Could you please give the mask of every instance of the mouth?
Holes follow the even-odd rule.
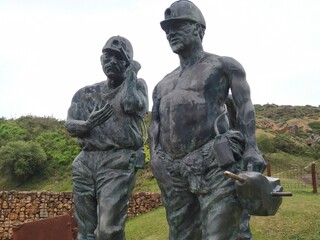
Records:
[[[117,68],[113,66],[109,65],[105,64],[107,65],[104,65],[104,70],[107,72],[117,72]]]
[[[105,74],[108,78],[112,78],[113,79],[118,77],[122,74],[121,73],[120,69],[113,65],[105,64],[103,68],[103,70]]]

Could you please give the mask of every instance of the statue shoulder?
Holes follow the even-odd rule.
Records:
[[[206,52],[205,53],[202,62],[207,64],[213,68],[213,70],[214,70],[218,69],[216,68],[223,69],[225,64],[224,59],[224,57],[214,54]]]
[[[172,71],[164,76],[163,79],[158,82],[156,86],[158,89],[167,88],[168,86],[168,85],[172,84],[173,80],[177,79],[178,75],[179,75],[180,67],[175,68],[173,71]]]
[[[107,86],[106,81],[102,81],[94,84],[85,86],[81,88],[75,93],[73,97],[73,101],[75,101],[85,94],[89,94],[101,91],[102,88],[106,86]]]
[[[158,83],[165,83],[166,81],[170,81],[170,78],[171,80],[173,76],[174,77],[179,74],[180,68],[181,67],[176,67],[176,68],[164,76],[164,78]]]
[[[245,71],[242,65],[235,59],[231,57],[226,56],[222,56],[224,57],[221,57],[221,61],[223,62],[224,68],[228,71],[239,71],[245,73]]]

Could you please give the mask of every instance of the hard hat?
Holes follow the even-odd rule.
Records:
[[[195,4],[190,1],[186,0],[180,0],[173,3],[172,3],[170,7],[166,9],[164,14],[165,20],[161,21],[160,24],[163,30],[168,24],[169,24],[174,21],[179,20],[186,20],[194,22],[201,24],[205,29],[206,27],[206,23],[204,18],[200,10]]]
[[[129,40],[121,36],[113,36],[107,41],[102,50],[103,51],[108,50],[115,51],[119,53],[121,50],[120,51],[121,47],[129,59],[133,59],[133,49],[131,44]]]

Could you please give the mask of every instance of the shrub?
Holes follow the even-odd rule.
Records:
[[[320,122],[310,122],[308,125],[315,133],[320,134]]]
[[[320,159],[320,142],[318,142],[314,144],[315,145],[311,147],[313,155],[312,156],[316,159]]]
[[[290,138],[291,137],[283,134],[278,134],[274,139],[275,148],[281,151],[291,154],[300,154],[304,152],[304,148],[295,143],[295,141]]]
[[[54,131],[48,131],[44,132],[38,136],[35,140],[42,146],[45,151],[47,155],[48,161],[53,165],[66,165],[72,162],[75,157],[79,154],[80,150],[79,146],[78,146],[75,138],[71,138],[65,130],[58,129]]]
[[[2,170],[7,171],[11,174],[13,178],[19,182],[25,181],[38,174],[42,172],[46,166],[47,161],[47,157],[45,152],[42,147],[38,143],[34,142],[17,141],[15,142],[10,142],[0,148],[0,166]]]
[[[15,123],[16,122],[10,121],[1,121],[0,124],[0,147],[5,145],[8,142],[23,140],[24,140],[26,133],[26,131]]]
[[[27,116],[23,116],[15,120],[15,123],[22,128],[26,130],[26,136],[25,140],[29,141],[33,141],[36,137],[42,134],[43,132],[48,131],[54,131],[58,129],[63,129],[64,127],[64,121],[60,121],[51,117],[38,117],[29,115]]]
[[[259,149],[262,153],[271,153],[275,152],[275,146],[274,141],[271,137],[270,139],[266,134],[262,134],[257,137],[257,142]]]

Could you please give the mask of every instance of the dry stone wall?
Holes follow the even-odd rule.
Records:
[[[54,217],[69,214],[69,212],[73,207],[73,198],[71,192],[49,192],[45,191],[41,192],[29,192],[25,191],[21,192],[15,191],[0,191],[0,240],[12,239],[14,225],[32,221]],[[128,217],[134,217],[142,213],[148,212],[162,205],[161,195],[158,193],[141,192],[132,194],[130,201],[128,212]]]
[[[142,192],[138,192],[140,193],[136,193],[132,194],[129,204],[128,215],[130,217],[134,217],[140,215],[141,213],[145,213],[153,210],[157,208],[162,205],[162,199],[160,194],[158,193]]]

